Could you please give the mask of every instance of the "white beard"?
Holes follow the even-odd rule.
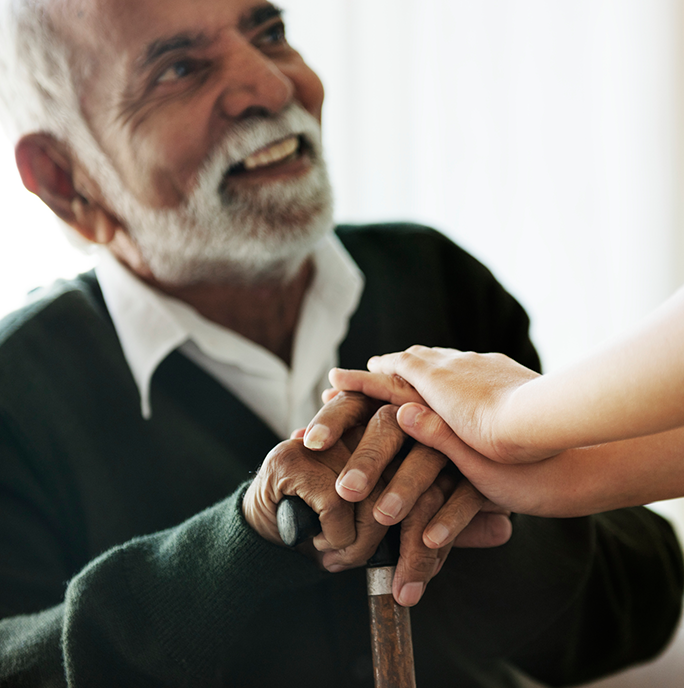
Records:
[[[320,124],[300,105],[294,104],[278,115],[250,118],[234,128],[208,158],[200,171],[196,188],[180,208],[157,210],[144,206],[124,186],[112,167],[104,172],[100,165],[93,170],[107,201],[126,225],[144,260],[159,282],[181,286],[192,283],[224,281],[256,282],[266,279],[287,280],[294,276],[316,244],[333,226],[332,193],[322,152]],[[257,150],[295,134],[305,142],[313,166],[304,177],[226,191],[224,180],[227,170]]]

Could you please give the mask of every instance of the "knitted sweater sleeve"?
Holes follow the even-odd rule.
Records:
[[[63,603],[33,614],[8,615],[13,608],[26,608],[26,596],[34,607],[50,595],[58,571],[67,565],[55,544],[48,548],[49,530],[38,528],[38,514],[31,528],[24,517],[0,522],[0,536],[5,545],[14,538],[16,547],[2,547],[14,560],[2,562],[3,583],[0,587],[0,603],[5,617],[0,623],[0,686],[204,685],[217,680],[216,668],[227,665],[224,657],[239,654],[240,633],[264,598],[316,582],[322,575],[304,556],[267,543],[247,525],[240,511],[245,485],[229,498],[171,529],[131,540],[102,554],[67,583]],[[21,531],[12,530],[22,521]]]
[[[25,312],[3,322],[0,338],[0,686],[167,686],[223,684],[216,667],[231,667],[244,658],[245,631],[258,625],[255,619],[268,599],[290,596],[325,577],[307,558],[261,539],[244,520],[241,509],[246,471],[217,473],[215,490],[205,491],[213,472],[194,490],[205,452],[212,451],[218,460],[230,463],[229,449],[210,434],[203,445],[204,428],[174,407],[157,436],[166,437],[166,444],[152,444],[146,422],[141,419],[125,365],[108,323],[76,292],[70,291],[42,307],[37,318]],[[138,515],[162,513],[152,524]],[[164,398],[159,396],[158,417],[164,417]],[[182,502],[185,491],[193,497]]]

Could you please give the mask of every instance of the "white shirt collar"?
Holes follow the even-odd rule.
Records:
[[[303,302],[301,315],[295,334],[291,369],[269,351],[234,332],[203,317],[187,304],[163,293],[146,284],[104,250],[96,271],[106,304],[115,326],[125,356],[140,394],[142,416],[151,417],[150,385],[154,372],[169,353],[178,348],[230,388],[231,367],[240,371],[239,388],[249,384],[249,378],[270,378],[281,381],[288,380],[288,395],[295,404],[311,392],[331,365],[331,359],[347,332],[349,319],[357,307],[363,289],[364,277],[336,236],[331,234],[320,241],[313,254],[315,271],[313,280]],[[271,417],[275,411],[262,410],[249,394],[244,399],[240,388],[232,390],[275,428],[284,425]]]

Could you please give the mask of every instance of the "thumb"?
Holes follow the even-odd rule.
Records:
[[[498,506],[520,513],[543,516],[572,515],[565,503],[568,471],[551,463],[557,459],[531,464],[503,464],[489,460],[463,442],[432,409],[412,402],[401,407],[397,413],[398,424],[409,435],[421,443],[436,449],[448,457],[481,493]]]
[[[479,454],[459,438],[445,421],[429,407],[416,403],[409,403],[401,406],[397,413],[397,421],[401,429],[421,444],[434,448],[446,456],[474,483],[485,474],[491,462]]]
[[[463,443],[453,431],[440,416],[428,407],[417,403],[408,403],[401,406],[397,412],[397,422],[404,431],[419,442],[427,446],[433,447],[451,458],[451,453],[463,447]]]

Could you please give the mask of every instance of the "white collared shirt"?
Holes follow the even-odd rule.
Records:
[[[306,426],[321,405],[320,394],[328,386],[327,371],[338,363],[337,349],[348,331],[349,319],[357,307],[364,285],[363,275],[337,238],[331,235],[320,241],[314,252],[314,276],[303,302],[299,322],[295,330],[291,368],[268,350],[240,335],[205,318],[187,304],[169,296],[146,284],[104,250],[96,270],[97,277],[131,371],[139,390],[143,417],[150,418],[153,410],[150,405],[150,383],[155,370],[172,351],[179,349],[234,394],[282,438],[287,438],[294,429]]]

